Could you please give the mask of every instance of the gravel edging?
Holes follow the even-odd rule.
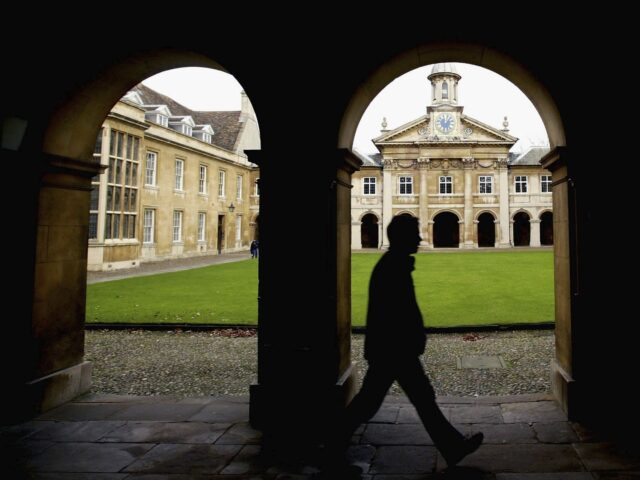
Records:
[[[92,392],[128,395],[164,395],[189,396],[249,395],[249,385],[257,381],[257,339],[255,332],[227,329],[203,332],[188,331],[94,330],[86,332],[86,359],[93,362]],[[554,354],[554,332],[549,330],[486,332],[470,334],[440,333],[428,335],[427,350],[423,360],[437,394],[443,396],[512,395],[534,393],[546,393],[550,391],[550,367]],[[458,369],[458,358],[464,355],[501,355],[506,368],[494,369]],[[352,361],[360,382],[368,366],[363,358],[364,335],[354,334],[352,338]],[[403,395],[401,389],[395,383],[389,393],[393,395]]]

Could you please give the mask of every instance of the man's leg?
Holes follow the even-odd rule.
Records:
[[[432,439],[435,445],[445,458],[449,458],[463,446],[464,436],[446,419],[435,400],[435,393],[421,363],[419,358],[415,357],[406,361],[398,371],[398,381],[412,403],[415,407],[422,422]]]

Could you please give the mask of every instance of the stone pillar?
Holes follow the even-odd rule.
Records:
[[[60,405],[89,390],[91,381],[91,363],[84,360],[84,328],[86,304],[88,216],[92,178],[103,170],[101,164],[44,154],[38,166],[42,169],[37,205],[37,228],[33,285],[33,301],[29,327],[20,338],[27,343],[21,347],[17,338],[13,351],[17,352],[14,361],[22,376],[22,388],[13,392],[16,409],[12,413],[14,422],[21,416],[30,416]],[[33,356],[33,351],[26,345],[37,346],[37,354],[21,365],[16,360],[22,352]]]
[[[361,222],[355,220],[351,222],[351,249],[362,249],[361,230]]]
[[[429,158],[418,158],[418,164],[420,185],[419,202],[419,213],[420,233],[422,240],[420,245],[425,248],[429,246],[428,225],[428,172]]]
[[[458,221],[459,229],[459,244],[458,248],[465,248],[462,239],[466,229],[466,226],[464,221]]]
[[[475,160],[472,158],[463,158],[462,160],[464,167],[464,211],[463,215],[464,221],[464,237],[460,238],[461,247],[466,248],[474,248],[474,229],[475,225],[473,221],[473,185],[472,174],[475,164]]]
[[[434,248],[434,243],[433,238],[434,240],[434,223],[436,223],[432,220],[428,220],[427,224],[428,226],[427,228],[428,232],[428,244],[429,248]]]
[[[514,221],[510,219],[508,222],[509,228],[509,245],[512,246],[514,245],[514,240],[513,242],[514,236]]]
[[[574,376],[575,358],[574,345],[576,341],[574,333],[573,303],[578,294],[577,277],[577,251],[571,249],[576,234],[575,221],[574,186],[570,177],[564,148],[556,148],[543,157],[541,164],[547,169],[552,171],[554,239],[555,327],[555,337],[556,343],[555,358],[552,364],[552,393],[568,415],[575,418],[578,414],[581,402],[585,405],[591,405],[591,399],[580,399],[580,392]],[[592,357],[594,351],[590,351],[586,354]]]
[[[541,223],[539,219],[530,219],[530,247],[537,247],[541,246],[540,239],[540,223]]]
[[[506,160],[501,159],[497,161],[499,180],[499,218],[500,234],[496,236],[496,242],[498,247],[503,248],[508,248],[512,246],[513,231],[509,216],[509,186],[507,164]]]
[[[252,425],[264,431],[264,441],[288,453],[293,448],[308,448],[324,435],[353,393],[354,385],[350,357],[351,301],[351,175],[362,163],[347,150],[315,151],[316,160],[295,173],[316,177],[309,184],[309,201],[292,204],[285,185],[296,176],[286,169],[287,162],[272,162],[272,158],[282,158],[283,149],[278,149],[276,154],[270,154],[264,150],[248,153],[250,161],[259,165],[261,172],[261,254],[259,258],[258,343],[258,381],[250,390],[250,420]],[[325,213],[315,216],[313,255],[305,255],[305,266],[301,267],[299,254],[309,253],[286,241],[291,218],[302,218],[308,211]],[[313,287],[304,279],[312,279]]]
[[[383,198],[382,221],[383,238],[382,247],[387,250],[389,246],[389,242],[387,234],[387,227],[392,218],[392,213],[393,183],[393,179],[390,169],[389,171],[390,166],[385,162],[383,169]]]

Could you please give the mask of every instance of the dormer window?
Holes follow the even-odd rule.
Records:
[[[192,136],[206,143],[212,143],[212,137],[214,133],[213,128],[208,124],[203,125],[194,125]]]
[[[211,135],[207,133],[203,133],[202,140],[207,143],[211,143],[211,139],[212,139]]]
[[[174,116],[169,119],[168,126],[172,129],[180,133],[188,136],[192,136],[193,128],[196,125],[191,116]]]
[[[186,135],[191,136],[192,134],[192,127],[188,125],[184,124],[182,126],[182,133]]]
[[[145,119],[150,122],[155,123],[164,127],[169,127],[169,118],[172,114],[166,105],[143,105],[143,107],[146,111],[145,115]]]
[[[164,127],[168,127],[168,123],[169,121],[168,117],[163,115],[158,114],[157,113],[155,122]]]

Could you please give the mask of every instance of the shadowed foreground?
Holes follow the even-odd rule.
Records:
[[[217,476],[196,478],[263,479],[309,479],[319,470],[313,461],[276,463],[261,455],[261,434],[248,426],[248,397],[202,397],[182,399],[104,395],[90,395],[44,414],[31,422],[0,429],[0,437],[5,455],[11,461],[2,468],[7,478],[130,480],[138,478],[170,478],[183,480],[197,474]],[[443,473],[445,465],[419,421],[415,411],[405,397],[388,397],[376,417],[356,431],[349,452],[351,461],[363,468],[363,479],[484,478],[500,480],[536,479],[556,479],[579,480],[636,478],[640,473],[640,458],[577,424],[569,422],[550,397],[541,394],[505,397],[483,397],[477,398],[441,397],[438,402],[446,416],[463,432],[483,430],[486,440],[478,451],[464,459],[456,469]]]

